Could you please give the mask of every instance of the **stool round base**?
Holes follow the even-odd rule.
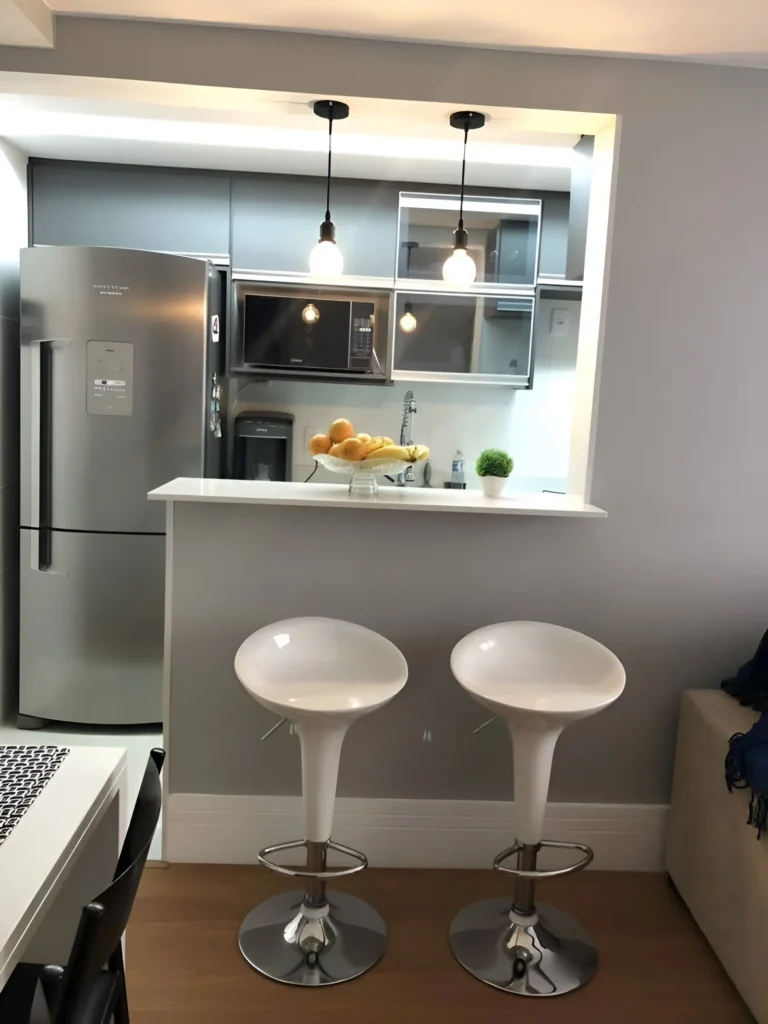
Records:
[[[598,952],[588,932],[571,916],[545,903],[536,903],[537,914],[532,925],[514,924],[510,921],[511,900],[502,898],[491,898],[467,906],[453,920],[450,930],[450,944],[454,956],[463,967],[477,978],[490,986],[519,995],[543,997],[561,995],[581,987],[593,977],[598,968]]]
[[[386,925],[380,914],[365,901],[346,893],[331,891],[327,893],[329,908],[327,916],[304,915],[302,905],[305,895],[302,890],[273,896],[257,905],[244,920],[239,933],[239,947],[244,958],[255,969],[270,979],[288,984],[315,987],[342,983],[361,975],[375,965],[386,950]]]

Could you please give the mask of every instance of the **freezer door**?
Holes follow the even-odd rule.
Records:
[[[20,530],[20,712],[26,715],[72,722],[117,725],[152,723],[162,720],[162,684],[164,601],[164,536],[119,535],[52,532],[50,570],[42,573],[36,569],[38,530]]]
[[[203,475],[205,433],[208,427],[206,349],[209,330],[208,263],[200,260],[156,253],[104,248],[50,247],[21,251],[21,525],[62,530],[121,532],[162,532],[164,507],[147,501],[147,491],[175,477]]]

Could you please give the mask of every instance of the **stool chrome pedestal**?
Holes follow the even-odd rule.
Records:
[[[564,994],[581,986],[591,979],[598,967],[598,951],[586,929],[568,914],[548,904],[535,901],[535,879],[560,876],[582,869],[594,858],[590,847],[579,844],[542,840],[538,845],[517,843],[494,858],[494,868],[519,877],[512,904],[508,898],[492,898],[469,905],[457,915],[450,928],[450,944],[456,959],[471,973],[489,985],[522,995],[545,996]],[[578,862],[565,868],[543,871],[535,869],[540,847],[580,850],[584,855]],[[518,868],[503,866],[503,861],[516,854],[518,858]]]
[[[595,713],[611,704],[623,691],[626,676],[619,660],[599,643],[574,631],[542,623],[512,622],[490,626],[468,635],[454,649],[450,663],[456,679],[476,700],[505,719],[513,741],[517,842],[494,858],[494,868],[517,878],[514,899],[489,899],[469,905],[458,914],[450,927],[450,946],[459,963],[484,983],[515,994],[531,996],[555,996],[577,989],[593,978],[598,966],[598,952],[588,932],[567,913],[535,899],[535,880],[566,875],[586,867],[593,859],[593,851],[583,844],[551,841],[541,838],[553,756],[557,740],[566,724]],[[575,864],[552,870],[538,870],[537,861],[540,848],[570,849],[583,854]],[[517,867],[505,864],[517,855]]]
[[[314,986],[334,984],[353,979],[371,968],[381,957],[386,949],[387,935],[385,922],[379,913],[365,901],[345,893],[326,890],[326,881],[358,873],[368,865],[363,854],[329,840],[325,843],[302,841],[280,844],[261,850],[258,862],[286,876],[307,879],[306,889],[277,895],[261,903],[248,914],[240,928],[239,947],[245,959],[258,971],[274,980],[291,984]],[[271,862],[268,858],[274,853],[306,847],[307,870],[294,870]],[[325,865],[328,848],[347,855],[358,861],[352,868],[327,871]]]
[[[248,964],[274,981],[303,986],[325,986],[351,980],[371,968],[385,952],[387,935],[384,919],[371,905],[353,895],[326,889],[327,882],[354,874],[368,866],[365,855],[330,839],[341,749],[346,731],[354,720],[388,703],[405,685],[408,667],[400,651],[386,639],[365,628],[340,620],[312,618],[281,621],[253,634],[240,646],[234,668],[245,689],[262,705],[295,721],[301,744],[305,839],[266,847],[258,855],[259,863],[285,876],[305,880],[305,889],[274,896],[257,905],[245,918],[239,932],[239,947]],[[306,867],[296,869],[273,862],[272,855],[293,850],[306,850]],[[353,859],[353,866],[329,869],[326,863],[329,850]]]

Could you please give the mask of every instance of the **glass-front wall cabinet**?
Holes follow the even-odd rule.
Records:
[[[477,267],[476,284],[526,287],[533,288],[538,272],[542,200],[467,196],[464,203],[464,224],[469,236],[468,249]],[[400,194],[397,266],[397,277],[401,279],[442,282],[442,267],[452,250],[453,234],[458,222],[459,196],[405,192]]]
[[[467,196],[464,203],[464,224],[469,236],[468,251],[477,266],[476,282],[464,291],[451,291],[442,278],[443,263],[450,256],[459,213],[459,196],[404,192],[400,193],[397,265],[397,285],[393,323],[392,369],[395,379],[436,379],[493,383],[523,388],[531,386],[533,326],[540,243],[542,203],[539,199]]]
[[[442,293],[415,291],[396,293],[393,377],[403,379],[436,379],[496,383],[528,388],[532,367],[532,339],[534,297],[497,294]]]

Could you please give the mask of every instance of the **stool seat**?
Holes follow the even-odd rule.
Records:
[[[515,712],[527,713],[563,724],[591,715],[614,702],[622,693],[625,680],[624,668],[617,657],[597,641],[565,627],[539,622],[514,621],[487,626],[464,637],[454,648],[451,659],[451,668],[459,684],[479,702],[498,714],[506,716]]]
[[[244,687],[254,699],[279,714],[295,719],[322,716],[339,716],[352,721],[384,705],[400,692],[407,680],[407,664],[403,655],[390,641],[371,630],[350,622],[320,617],[307,617],[280,621],[258,630],[242,643],[235,658],[235,671]]]

